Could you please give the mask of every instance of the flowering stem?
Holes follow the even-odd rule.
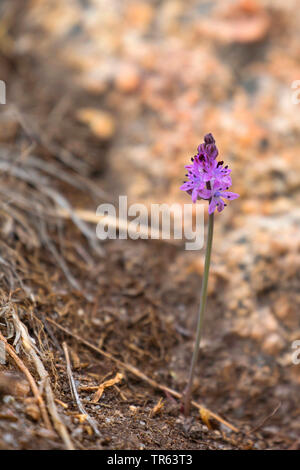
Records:
[[[188,416],[190,412],[190,404],[193,384],[196,364],[198,359],[200,342],[201,338],[204,315],[206,303],[207,295],[207,289],[209,273],[211,255],[213,235],[214,219],[214,213],[209,215],[208,230],[208,235],[206,249],[204,270],[201,293],[199,310],[198,313],[198,319],[196,337],[194,349],[191,363],[188,382],[184,395],[184,412],[185,416]]]

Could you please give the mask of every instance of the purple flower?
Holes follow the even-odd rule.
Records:
[[[208,212],[210,214],[214,212],[217,207],[219,213],[228,205],[224,203],[223,199],[233,200],[239,197],[239,194],[228,191],[219,186],[218,182],[216,181],[211,189],[204,189],[198,193],[204,199],[209,199],[210,202]]]
[[[212,134],[207,134],[204,138],[204,142],[198,146],[198,153],[193,157],[190,165],[185,166],[188,172],[186,175],[189,181],[184,182],[180,189],[187,192],[191,195],[193,203],[200,199],[209,199],[209,214],[213,213],[217,207],[218,212],[222,211],[226,205],[222,199],[236,199],[240,195],[227,191],[232,184],[231,176],[230,175],[231,171],[227,165],[223,167],[224,161],[217,162],[218,151]]]

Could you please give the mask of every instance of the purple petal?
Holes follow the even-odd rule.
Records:
[[[207,189],[201,189],[203,190],[199,190],[198,193],[199,197],[201,197],[203,199],[209,199],[211,197],[212,193],[212,191]]]
[[[218,212],[220,212],[224,209],[225,205],[223,200],[221,199],[219,199],[217,208]]]
[[[220,189],[220,184],[218,180],[217,180],[215,181],[214,182],[212,187],[212,191],[214,192],[219,189]]]
[[[210,159],[215,160],[218,155],[218,151],[217,147],[214,144],[210,144],[206,146],[206,153]]]
[[[192,184],[189,180],[188,182],[185,182],[180,188],[180,190],[185,191],[189,191],[187,190],[192,189]]]
[[[204,154],[205,150],[205,143],[204,145],[203,143],[199,145],[197,149],[198,150],[198,154]]]
[[[192,192],[192,202],[195,203],[196,203],[198,196],[198,189],[196,188],[194,188]]]
[[[230,176],[222,177],[223,176],[219,177],[219,175],[216,179],[216,183],[217,181],[219,186],[222,190],[224,190],[232,185],[232,181]]]
[[[233,200],[239,197],[239,194],[228,191],[222,191],[220,194],[221,197],[227,199]]]

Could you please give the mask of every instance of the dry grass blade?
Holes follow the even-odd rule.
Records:
[[[54,244],[51,240],[49,236],[48,237],[46,229],[46,225],[41,219],[40,228],[41,226],[40,234],[44,243],[52,254],[57,263],[67,279],[70,285],[77,290],[81,290],[81,288],[79,284],[75,278],[72,275],[69,269],[67,264],[64,260],[59,254]]]
[[[251,430],[249,434],[252,433],[256,432],[265,425],[266,422],[275,415],[283,403],[279,402],[272,412],[262,419],[260,423]]]
[[[87,239],[90,243],[92,247],[97,254],[103,256],[105,251],[99,246],[99,241],[97,240],[95,232],[88,227],[85,222],[81,220],[66,199],[62,195],[55,191],[51,188],[41,187],[41,191],[51,198],[59,207],[67,213],[73,222],[83,234]]]
[[[77,390],[72,372],[68,349],[66,344],[65,341],[63,344],[63,348],[66,360],[67,368],[67,372],[70,385],[71,392],[81,414],[85,416],[88,422],[92,428],[95,434],[99,437],[101,436],[94,421],[89,415],[82,404],[79,396]]]
[[[16,313],[13,313],[13,319],[16,331],[19,332],[22,342],[24,348],[27,353],[31,358],[35,366],[40,377],[45,390],[49,412],[52,418],[53,423],[56,430],[62,439],[65,445],[67,450],[74,450],[74,447],[68,432],[57,411],[53,394],[50,383],[50,379],[48,374],[44,367],[44,366],[37,353],[37,349],[33,343],[24,324],[20,321]]]

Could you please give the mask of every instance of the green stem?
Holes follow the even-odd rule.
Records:
[[[209,215],[207,244],[206,247],[205,262],[202,285],[199,310],[198,313],[198,319],[196,337],[194,349],[191,363],[188,382],[184,395],[184,412],[185,416],[188,416],[190,412],[190,406],[193,383],[194,379],[195,369],[197,362],[199,353],[199,349],[202,331],[203,322],[207,296],[207,289],[209,273],[211,255],[213,235],[214,219],[214,213]]]

